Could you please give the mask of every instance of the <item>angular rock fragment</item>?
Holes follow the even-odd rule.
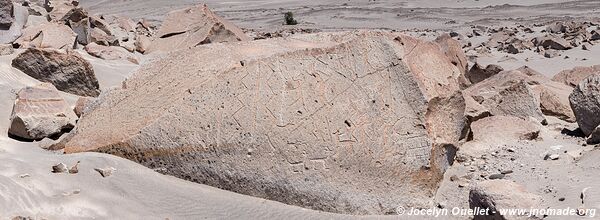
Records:
[[[509,215],[503,216],[500,212],[501,209],[522,209],[526,211],[533,209],[540,209],[542,200],[540,196],[528,192],[523,186],[508,180],[497,179],[499,180],[488,180],[477,184],[469,193],[469,207],[472,209],[478,208],[483,209],[489,209],[489,212],[484,215],[474,215],[474,220],[480,220],[503,219],[509,220],[522,219],[529,219],[529,213],[525,213],[517,215]]]
[[[459,69],[450,62],[437,44],[402,35],[379,32],[350,32],[313,34],[232,44],[205,45],[173,53],[144,66],[126,81],[126,88],[116,90],[101,96],[79,121],[76,130],[57,146],[63,146],[66,153],[88,151],[105,152],[124,157],[175,176],[237,192],[310,208],[340,213],[371,214],[389,213],[402,204],[429,204],[446,167],[451,163],[463,130],[464,101],[458,85]],[[370,178],[375,174],[381,178]]]
[[[465,54],[459,41],[455,40],[451,36],[447,34],[443,34],[434,41],[439,44],[443,52],[447,55],[451,62],[453,64],[458,67],[461,72],[464,76],[468,70],[468,65],[467,58]],[[461,83],[463,88],[469,87],[467,86],[471,85],[464,80]]]
[[[207,5],[199,5],[185,9],[173,11],[169,13],[159,29],[155,38],[148,52],[160,51],[165,52],[193,47],[204,44],[211,43],[242,41],[247,41],[251,39],[246,36],[240,28],[218,16],[208,9]]]
[[[98,96],[100,92],[98,83],[92,67],[90,63],[75,52],[71,51],[64,53],[58,50],[29,48],[18,56],[12,61],[12,66],[22,71],[28,75],[43,82],[48,82],[53,84],[57,88],[62,91],[82,96]]]
[[[68,131],[74,127],[76,115],[68,108],[67,104],[52,84],[47,83],[43,83],[34,87],[27,87],[19,91],[12,111],[10,128],[8,132],[10,136],[21,139],[30,140],[40,140],[47,137],[55,138]]]

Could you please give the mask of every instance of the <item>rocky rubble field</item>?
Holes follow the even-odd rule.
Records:
[[[345,5],[305,5],[296,19],[278,14],[278,23],[268,22],[260,27],[233,22],[243,14],[262,22],[274,9],[261,12],[227,9],[219,3],[213,12],[208,5],[183,3],[158,17],[134,0],[117,13],[101,13],[102,7],[86,2],[59,0],[0,0],[0,117],[4,119],[0,126],[0,219],[259,219],[434,218],[430,216],[407,216],[406,210],[484,209],[486,213],[438,216],[444,219],[561,219],[598,218],[595,212],[600,206],[600,178],[593,174],[599,171],[596,146],[600,143],[600,44],[600,23],[596,15],[582,12],[578,17],[556,14],[511,22],[488,15],[490,20],[457,20],[438,27],[438,21],[427,23],[427,18],[404,18],[415,10],[446,14],[458,8],[432,8],[429,2],[380,5],[379,10],[351,0]],[[362,18],[340,29],[316,26],[306,8],[327,7],[334,11],[370,9],[390,13],[386,7],[399,7],[398,19],[423,21],[421,28],[361,28]],[[600,8],[590,0],[561,3],[550,2],[536,6],[545,9],[561,6],[577,7]],[[536,7],[508,5],[467,8],[470,12],[500,9],[499,14]],[[571,216],[534,213],[533,209],[569,209],[577,211]],[[504,214],[500,209],[526,209],[526,213]],[[292,2],[276,10],[299,8]]]

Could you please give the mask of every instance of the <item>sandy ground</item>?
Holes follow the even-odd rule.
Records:
[[[407,219],[395,216],[348,216],[319,212],[229,192],[163,175],[130,161],[109,155],[90,153],[65,155],[40,149],[36,143],[17,142],[6,137],[15,92],[27,85],[35,85],[37,81],[10,67],[10,62],[15,55],[0,57],[0,196],[0,219],[9,219],[17,215],[49,219],[344,219],[354,218],[375,219]],[[282,13],[292,10],[300,22],[298,27],[326,31],[344,29],[378,28],[408,31],[431,39],[443,32],[451,30],[465,34],[473,24],[491,27],[542,24],[554,20],[580,20],[599,21],[600,0],[569,1],[565,0],[417,0],[404,1],[384,0],[313,1],[285,0],[280,1],[250,0],[228,1],[208,0],[205,2],[220,15],[248,30],[272,31],[290,28],[282,25]],[[468,207],[468,187],[459,187],[458,182],[449,180],[451,176],[471,176],[473,180],[503,170],[514,170],[506,178],[525,185],[529,191],[542,196],[545,206],[555,208],[600,208],[600,178],[596,175],[600,170],[597,160],[600,152],[592,146],[581,146],[584,140],[560,134],[562,128],[573,128],[577,125],[550,119],[550,125],[543,128],[541,139],[537,141],[506,143],[489,147],[485,153],[486,168],[473,165],[457,164],[448,171],[432,206],[457,207]],[[549,59],[531,51],[514,55],[496,51],[475,57],[470,61],[484,64],[498,64],[509,70],[527,65],[548,76],[573,67],[600,64],[600,45],[595,45],[588,52],[577,48],[563,52],[561,56]],[[81,0],[83,6],[97,14],[121,14],[136,18],[148,18],[159,22],[168,11],[189,6],[200,2],[195,0]],[[103,90],[118,85],[139,67],[126,61],[103,61],[82,53],[92,63]],[[70,166],[81,160],[78,174],[55,174],[50,172],[52,165],[61,162]],[[116,167],[115,175],[103,179],[93,168]],[[555,161],[542,160],[548,151],[557,151],[562,158]],[[488,36],[467,39],[474,44],[483,42]],[[62,93],[69,103],[73,103],[77,97]],[[586,200],[582,203],[580,194],[586,188]],[[505,148],[514,148],[516,152],[507,152]],[[550,216],[548,219],[565,219]],[[469,219],[463,216],[456,219]]]

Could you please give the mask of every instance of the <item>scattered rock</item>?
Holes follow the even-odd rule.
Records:
[[[43,82],[48,82],[54,84],[58,90],[82,96],[91,96],[95,97],[99,95],[100,91],[98,82],[91,64],[74,51],[68,51],[64,53],[60,51],[47,49],[38,49],[30,48],[17,56],[12,62],[12,66],[22,71],[28,75]]]
[[[108,167],[104,168],[95,168],[94,170],[98,172],[101,176],[105,178],[111,176],[116,170],[115,168],[111,167]]]
[[[594,129],[600,125],[600,74],[594,74],[581,81],[570,96],[570,104],[580,128],[586,137],[590,135]]]
[[[528,217],[529,213],[525,213],[521,216],[502,216],[499,209],[521,209],[528,210],[532,208],[539,208],[541,203],[541,197],[526,191],[524,187],[508,180],[498,179],[496,180],[489,180],[478,183],[469,193],[469,207],[472,209],[478,208],[483,209],[489,209],[489,212],[484,215],[475,215],[473,220],[504,219],[523,219]]]
[[[11,123],[8,133],[13,137],[29,140],[40,140],[47,137],[56,138],[74,127],[76,117],[73,112],[69,110],[67,104],[52,84],[47,83],[43,83],[33,87],[26,87],[18,92],[17,96],[10,119]]]
[[[208,9],[207,5],[198,5],[190,8],[169,12],[161,26],[158,30],[157,35],[148,51],[149,52],[161,51],[166,52],[193,47],[203,44],[223,42],[242,41],[246,41],[251,40],[240,28],[218,16]]]
[[[59,163],[59,164],[52,166],[52,172],[55,173],[63,173],[68,172],[67,166],[63,163]]]

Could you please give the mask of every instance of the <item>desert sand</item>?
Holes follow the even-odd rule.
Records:
[[[108,154],[89,152],[65,154],[61,151],[51,151],[40,148],[40,142],[23,142],[7,137],[12,109],[17,91],[27,86],[37,85],[39,81],[11,66],[11,61],[25,49],[15,49],[15,53],[0,57],[0,162],[0,219],[12,219],[17,216],[30,217],[34,219],[433,219],[429,217],[386,215],[350,215],[318,211],[224,190],[162,174],[163,170],[154,170],[126,159]],[[334,0],[310,1],[287,0],[283,1],[253,0],[226,1],[206,0],[206,4],[217,14],[243,29],[250,36],[257,36],[262,33],[282,33],[285,37],[293,33],[346,31],[360,29],[381,29],[432,40],[443,33],[454,32],[466,37],[477,26],[492,28],[525,26],[533,29],[532,33],[519,32],[517,36],[525,38],[543,35],[546,25],[556,21],[592,22],[597,26],[600,21],[600,0],[420,0],[400,1],[388,0],[366,1],[359,0],[339,1]],[[540,196],[543,208],[577,208],[600,209],[600,177],[594,174],[600,171],[597,158],[600,154],[594,145],[587,145],[585,138],[564,134],[577,129],[577,123],[568,122],[547,115],[548,124],[539,128],[539,137],[531,140],[504,140],[478,145],[463,145],[457,156],[471,159],[455,163],[447,169],[429,208],[469,208],[469,193],[473,185],[489,178],[492,174],[507,173],[502,177],[524,186],[527,191]],[[560,56],[548,58],[532,50],[524,50],[516,54],[495,50],[484,53],[475,52],[475,46],[464,47],[471,67],[475,62],[481,65],[496,64],[508,71],[527,66],[550,78],[561,71],[580,66],[600,65],[600,47],[597,43],[584,50],[578,47],[560,52]],[[81,0],[81,6],[94,15],[119,15],[137,19],[146,19],[159,26],[169,11],[185,8],[198,4],[198,0]],[[102,91],[123,87],[123,82],[143,66],[169,54],[134,54],[140,64],[122,60],[105,60],[89,55],[81,47],[76,52],[92,64]],[[62,162],[70,167],[80,161],[78,174],[52,173],[52,166]],[[292,11],[299,22],[296,26],[283,25],[283,13]],[[488,41],[490,34],[466,38],[473,46]],[[600,213],[596,213],[595,217],[563,216],[549,216],[543,219],[595,219]],[[77,102],[78,96],[61,91],[61,95],[72,107]],[[111,176],[103,177],[94,168],[115,168]],[[446,216],[439,219],[472,219],[472,216]],[[561,157],[555,160],[544,158],[557,153]]]

